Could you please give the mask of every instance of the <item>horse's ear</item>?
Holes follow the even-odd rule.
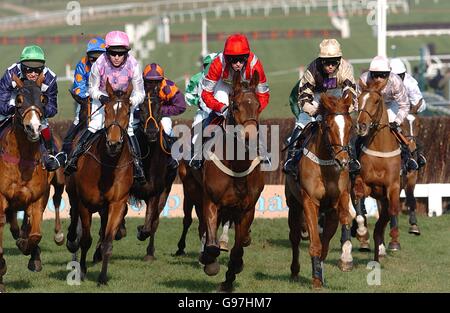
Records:
[[[233,83],[233,90],[235,94],[238,94],[240,91],[242,87],[241,84],[241,73],[239,72],[234,72]]]
[[[130,81],[127,88],[125,95],[125,98],[129,99],[133,90],[133,86],[131,81]]]
[[[325,93],[322,93],[320,97],[320,101],[323,107],[328,111],[329,111],[333,112],[334,110],[333,102],[331,97]]]
[[[112,88],[112,87],[109,82],[109,78],[107,78],[105,88],[106,86],[106,92],[107,92],[109,97],[112,97],[114,93],[113,89]]]
[[[256,89],[257,86],[259,82],[259,78],[260,79],[258,71],[254,71],[252,78],[250,82],[250,88],[252,89]]]
[[[44,82],[45,77],[43,72],[42,71],[36,81],[36,85],[40,88],[41,87],[43,82]]]
[[[420,99],[418,103],[416,105],[412,105],[410,109],[410,113],[412,114],[416,114],[421,106],[423,101],[423,99]]]
[[[19,88],[22,88],[24,85],[23,81],[14,74],[12,75],[12,79],[16,84]]]

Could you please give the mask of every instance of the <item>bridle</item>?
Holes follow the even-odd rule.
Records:
[[[116,126],[119,127],[121,135],[120,138],[120,142],[123,142],[124,135],[126,134],[126,130],[122,127],[117,119],[118,112],[115,109],[114,120],[106,127],[105,128],[105,135],[107,136],[109,130],[112,126]],[[124,101],[122,100],[116,100],[115,104],[113,105],[116,106],[121,107],[121,106]],[[128,112],[127,116],[129,120],[130,111],[128,111]]]
[[[366,113],[370,118],[371,122],[369,126],[369,129],[373,129],[377,131],[389,125],[387,124],[381,124],[380,121],[382,117],[383,111],[382,112],[383,106],[381,103],[382,98],[382,94],[378,91],[365,91],[368,93],[374,92],[378,95],[380,100],[377,101],[377,109],[374,115],[373,115],[364,108],[358,109],[358,115],[357,122],[362,114],[362,113]]]
[[[328,133],[331,128],[326,121],[327,116],[336,116],[340,115],[344,116],[348,116],[351,115],[347,112],[336,112],[332,113],[328,113],[324,114],[323,120],[321,122],[322,127],[323,131],[326,135],[325,137],[327,141],[327,144],[326,144],[328,151],[334,160],[340,153],[347,152],[349,155],[351,152],[351,148],[350,144],[346,145],[344,145],[336,143],[331,143],[329,138]],[[334,147],[338,147],[341,149],[337,152],[332,148]]]

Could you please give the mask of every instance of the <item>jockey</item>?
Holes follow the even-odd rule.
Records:
[[[401,133],[401,129],[400,126],[409,113],[409,101],[407,91],[401,78],[392,72],[387,58],[382,56],[375,56],[372,60],[368,71],[362,74],[360,78],[360,84],[367,85],[369,81],[386,82],[386,85],[381,92],[383,96],[387,109],[390,127],[393,132],[397,133]],[[406,162],[407,171],[418,170],[418,163],[412,158],[411,153],[406,145],[406,143],[400,142],[403,150],[408,152],[408,159]],[[358,94],[360,93],[358,89]]]
[[[406,68],[403,62],[399,58],[395,58],[390,60],[391,71],[396,74],[401,78],[406,89],[410,105],[410,107],[417,106],[420,102],[420,107],[418,108],[417,113],[423,112],[426,108],[426,103],[420,90],[418,86],[418,82],[409,74],[406,72]],[[417,161],[419,168],[423,167],[426,163],[426,159],[422,152],[423,151],[421,145],[417,145],[418,156],[417,157]]]
[[[187,104],[191,106],[197,106],[198,108],[192,126],[193,127],[204,120],[210,114],[212,110],[208,108],[201,97],[202,91],[203,91],[202,87],[201,82],[206,75],[209,69],[210,65],[213,60],[218,54],[216,53],[210,53],[203,58],[203,63],[202,70],[191,77],[185,91],[185,99]],[[192,142],[195,142],[198,134],[194,134]]]
[[[16,84],[12,78],[14,74],[22,80],[27,80],[36,81],[42,73],[44,80],[41,86],[41,91],[48,99],[48,103],[46,104],[42,123],[41,138],[40,142],[43,147],[42,160],[47,171],[54,171],[61,166],[64,166],[65,158],[63,154],[59,153],[54,156],[57,151],[54,145],[53,138],[48,123],[47,119],[56,115],[57,111],[57,78],[55,73],[45,66],[46,59],[43,51],[39,46],[33,45],[24,48],[21,55],[19,62],[11,65],[6,71],[0,81],[0,122],[10,118],[15,113]]]
[[[139,145],[133,131],[133,116],[135,108],[143,101],[145,96],[144,87],[141,70],[137,61],[133,56],[129,54],[130,47],[128,35],[121,31],[112,31],[107,34],[105,39],[106,53],[102,54],[92,66],[89,81],[89,94],[92,100],[92,113],[88,128],[84,130],[76,147],[65,169],[65,174],[68,175],[77,170],[77,160],[87,147],[87,144],[97,131],[104,127],[104,113],[103,105],[109,102],[109,98],[106,92],[106,82],[108,79],[113,89],[125,91],[129,83],[132,83],[133,89],[130,99],[131,104],[130,113],[130,119],[128,127],[128,136],[130,140],[135,169],[134,178],[138,183],[143,184],[146,182],[139,151]]]
[[[242,81],[250,82],[254,72],[258,72],[259,76],[259,82],[256,89],[256,95],[260,103],[260,112],[262,112],[268,104],[270,95],[265,74],[263,68],[262,64],[255,54],[251,52],[248,41],[245,35],[239,34],[233,34],[228,37],[225,43],[223,52],[218,55],[212,62],[206,75],[202,81],[202,86],[203,90],[201,96],[202,99],[208,108],[212,110],[211,114],[202,122],[205,128],[213,118],[218,115],[226,116],[225,115],[229,102],[229,94],[232,88],[232,83],[234,75],[241,75]],[[202,159],[194,158],[190,164],[194,169],[199,169],[202,164]]]
[[[85,102],[88,106],[89,96],[89,78],[92,65],[98,58],[101,55],[106,51],[105,46],[105,42],[103,38],[97,37],[90,40],[87,45],[86,55],[79,61],[74,72],[74,81],[71,89],[71,93],[80,99],[81,102]],[[71,150],[72,144],[81,127],[86,121],[80,121],[83,123],[80,124],[79,116],[81,108],[80,103],[77,103],[75,118],[68,131],[64,140],[62,151],[68,156]]]
[[[148,97],[158,97],[161,102],[161,112],[162,116],[161,123],[163,127],[165,135],[170,139],[168,141],[171,146],[174,141],[172,126],[172,121],[169,117],[182,114],[186,109],[186,103],[182,93],[174,82],[164,77],[164,70],[159,64],[153,63],[146,66],[143,73],[144,86],[146,97],[145,101],[148,101]],[[169,159],[169,167],[173,169],[178,168],[178,162],[173,157]],[[139,118],[135,116],[135,121],[139,121]]]
[[[320,93],[326,92],[331,89],[342,89],[342,92],[349,90],[353,98],[353,106],[349,109],[352,111],[356,101],[356,88],[353,73],[353,68],[349,62],[342,58],[342,52],[339,42],[335,39],[324,39],[320,44],[320,49],[318,57],[310,64],[303,76],[300,80],[298,86],[295,86],[290,96],[291,109],[296,117],[296,124],[290,138],[289,142],[290,146],[287,155],[287,159],[283,168],[284,172],[296,176],[297,168],[296,159],[297,161],[301,150],[298,144],[298,139],[302,131],[308,123],[315,120],[314,116],[318,111]],[[351,172],[360,169],[360,163],[352,156],[349,165]],[[295,96],[295,89],[299,90]]]

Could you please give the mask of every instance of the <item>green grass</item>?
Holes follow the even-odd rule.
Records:
[[[35,292],[164,292],[172,293],[181,292],[215,292],[219,283],[224,280],[228,254],[222,253],[219,258],[221,270],[217,276],[211,277],[206,276],[197,261],[199,245],[196,233],[197,224],[195,220],[187,237],[187,255],[183,257],[173,257],[182,226],[181,218],[162,218],[155,241],[157,260],[152,263],[142,261],[147,243],[139,242],[135,236],[135,227],[143,221],[139,219],[127,219],[128,236],[120,241],[114,242],[113,254],[109,268],[109,285],[97,288],[96,281],[101,268],[101,264],[93,265],[91,261],[97,239],[99,220],[94,218],[92,233],[93,244],[88,254],[88,278],[78,286],[68,286],[65,279],[69,272],[66,268],[67,263],[71,260],[70,255],[64,246],[58,247],[52,242],[52,221],[44,222],[43,238],[41,243],[43,266],[42,272],[32,273],[27,270],[28,257],[23,256],[18,250],[7,228],[5,230],[4,248],[8,271],[4,279],[8,291],[24,293]],[[329,254],[324,266],[326,285],[322,292],[450,292],[448,283],[450,276],[448,268],[450,238],[449,232],[450,214],[438,218],[419,217],[422,234],[419,238],[407,233],[407,220],[403,215],[400,219],[400,224],[402,251],[390,254],[381,261],[381,286],[368,286],[366,278],[370,271],[365,268],[374,255],[358,252],[355,248],[353,254],[355,266],[353,272],[343,273],[338,269],[337,264],[340,254],[339,233],[333,238]],[[311,267],[307,243],[302,241],[300,251],[300,281],[296,283],[289,281],[290,272],[291,252],[288,236],[289,230],[286,218],[272,220],[264,219],[256,219],[252,226],[252,243],[244,252],[244,271],[237,276],[235,292],[286,292],[290,293],[311,292]],[[67,230],[68,220],[63,220],[63,229]],[[374,220],[369,220],[369,226],[372,232]],[[230,230],[230,243],[235,233]],[[352,244],[357,245],[354,238]]]

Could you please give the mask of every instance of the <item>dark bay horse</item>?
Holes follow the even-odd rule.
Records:
[[[264,187],[264,176],[260,168],[260,157],[256,155],[256,150],[258,138],[259,116],[260,104],[256,96],[255,89],[259,81],[259,74],[255,72],[249,84],[241,83],[240,75],[234,76],[226,123],[231,128],[241,130],[234,133],[219,131],[214,138],[216,144],[209,151],[209,158],[206,158],[203,166],[199,171],[189,167],[185,161],[181,162],[179,173],[181,180],[182,178],[185,200],[184,206],[193,204],[201,208],[201,212],[197,212],[200,224],[199,231],[200,238],[206,230],[206,244],[200,259],[204,265],[204,270],[207,275],[216,275],[221,268],[217,260],[220,250],[217,234],[217,229],[221,220],[231,220],[235,226],[235,242],[230,254],[226,279],[220,286],[220,291],[231,291],[236,275],[243,270],[243,262],[244,246],[250,244],[249,231],[254,218],[255,206]],[[238,157],[238,153],[244,152],[239,149],[238,141],[242,142],[246,140],[254,144],[253,150],[246,144],[244,157]],[[223,160],[218,157],[221,150]],[[226,152],[233,147],[232,151]]]
[[[162,117],[161,110],[161,102],[158,96],[159,89],[155,87],[155,90],[149,90],[146,99],[139,107],[140,121],[139,128],[135,131],[141,148],[142,160],[144,170],[146,178],[146,184],[142,186],[135,185],[132,189],[133,196],[146,202],[146,210],[145,221],[143,225],[138,226],[137,238],[142,241],[150,237],[149,242],[144,260],[151,261],[155,259],[154,252],[155,252],[154,243],[155,236],[159,223],[159,217],[165,205],[177,173],[177,169],[169,169],[168,164],[171,157],[170,153],[164,145],[164,130],[160,121]]]
[[[390,219],[398,215],[400,208],[400,177],[401,161],[399,143],[390,129],[387,110],[381,91],[386,84],[372,82],[365,86],[359,82],[362,91],[358,99],[359,106],[356,131],[357,135],[363,137],[362,146],[362,152],[360,157],[361,169],[360,174],[356,177],[353,189],[356,206],[360,206],[363,198],[370,196],[378,200],[380,213],[374,229],[375,253],[374,260],[379,262],[379,256],[385,254],[384,233],[386,226]],[[392,225],[390,234],[392,238],[390,246],[399,246],[399,232],[398,225]]]
[[[0,170],[2,177],[0,181],[0,291],[4,291],[3,277],[6,273],[6,262],[3,256],[3,229],[8,215],[15,215],[18,210],[23,210],[29,221],[24,226],[24,233],[15,241],[18,247],[24,255],[32,255],[27,267],[32,271],[40,271],[42,267],[40,257],[40,249],[38,245],[42,237],[41,228],[42,216],[46,206],[50,190],[50,176],[41,163],[40,139],[41,121],[47,99],[41,92],[41,87],[44,77],[41,73],[36,82],[30,81],[22,81],[14,75],[13,79],[17,85],[18,94],[15,100],[16,105],[12,123],[2,132],[0,139]]]
[[[314,288],[321,288],[323,284],[323,262],[328,254],[329,242],[335,233],[340,221],[343,233],[341,238],[342,250],[339,267],[346,272],[352,268],[351,243],[350,229],[351,219],[349,210],[350,198],[350,184],[348,167],[349,157],[349,141],[352,121],[348,111],[352,101],[351,95],[345,95],[340,99],[322,93],[319,109],[322,120],[312,127],[315,131],[309,135],[310,139],[304,144],[303,155],[298,164],[298,181],[291,175],[286,175],[285,190],[286,199],[289,210],[288,220],[290,230],[289,237],[292,249],[291,278],[297,281],[300,268],[299,259],[299,244],[301,239],[302,223],[306,222],[310,240],[309,251],[312,263],[312,284]],[[320,212],[325,212],[322,240],[319,235],[318,222]]]
[[[107,284],[107,269],[109,260],[112,254],[112,242],[124,217],[126,204],[133,181],[133,163],[131,153],[130,144],[127,139],[127,130],[131,105],[129,99],[133,88],[131,82],[125,92],[112,90],[108,80],[105,87],[111,101],[104,106],[105,114],[105,128],[93,141],[85,154],[78,159],[78,171],[68,177],[66,186],[71,206],[71,221],[67,237],[67,247],[70,252],[75,253],[81,245],[81,254],[80,263],[82,280],[86,275],[87,270],[86,263],[86,256],[92,242],[90,231],[93,213],[98,212],[101,218],[101,225],[100,238],[94,256],[94,261],[101,257],[102,262],[102,269],[98,279],[99,284]],[[79,218],[81,218],[82,230],[81,238],[77,238],[77,226]]]

